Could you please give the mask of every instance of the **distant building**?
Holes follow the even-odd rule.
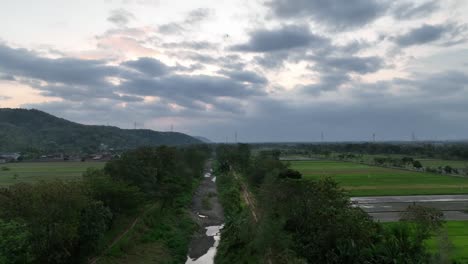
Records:
[[[0,160],[4,160],[3,164],[4,163],[7,162],[11,162],[18,161],[21,156],[21,154],[17,153],[0,153]]]

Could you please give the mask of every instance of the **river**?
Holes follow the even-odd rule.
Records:
[[[191,208],[191,214],[193,218],[199,226],[199,230],[193,235],[188,254],[186,264],[213,264],[214,260],[221,237],[220,232],[223,227],[224,219],[223,209],[218,198],[218,194],[216,184],[216,177],[211,168],[211,163],[208,163],[205,172],[204,177],[200,185],[196,191],[193,198]]]

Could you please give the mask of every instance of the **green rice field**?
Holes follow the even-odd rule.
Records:
[[[452,244],[451,252],[451,258],[458,261],[462,263],[468,263],[468,221],[449,221],[443,226],[445,226],[449,239]],[[428,247],[436,251],[438,247],[438,241],[435,237],[427,242]]]
[[[48,181],[56,179],[69,180],[73,180],[80,179],[83,173],[89,168],[103,168],[106,162],[20,162],[18,163],[14,163],[0,164],[0,186],[6,186],[22,182],[30,183],[40,181]]]
[[[340,183],[341,187],[349,191],[351,196],[372,196],[395,195],[412,195],[435,194],[468,194],[468,178],[458,177],[396,169],[377,167],[355,163],[348,162],[326,161],[291,161],[291,168],[300,171],[306,179],[317,179],[326,176],[332,177]]]

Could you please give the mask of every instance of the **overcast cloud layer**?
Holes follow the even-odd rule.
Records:
[[[232,141],[236,131],[240,141],[318,141],[323,131],[326,140],[369,140],[375,132],[378,140],[409,140],[413,131],[419,139],[468,139],[468,17],[468,2],[453,0],[396,0],[326,0],[212,1],[122,1],[118,0],[88,1],[78,4],[63,5],[50,1],[31,2],[20,0],[3,3],[0,16],[0,107],[17,107],[36,108],[67,119],[88,124],[106,124],[129,128],[136,122],[140,128],[167,130],[172,126],[178,131],[207,137],[215,141]]]

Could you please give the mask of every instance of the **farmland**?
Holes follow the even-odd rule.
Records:
[[[69,180],[73,180],[80,179],[81,175],[89,168],[103,168],[105,164],[104,162],[21,162],[17,163],[0,164],[0,186],[6,186],[22,182],[31,183],[41,181],[48,181],[56,179]]]
[[[448,237],[451,242],[453,247],[451,253],[452,258],[465,264],[468,260],[468,221],[447,221],[444,226],[447,233]],[[427,242],[428,247],[432,249],[433,251],[437,251],[438,245],[438,239],[435,237]]]
[[[468,194],[468,178],[454,177],[443,175],[403,170],[370,166],[362,164],[347,162],[325,161],[291,161],[291,167],[301,172],[306,179],[317,179],[326,176],[331,177],[338,181],[342,187],[350,192],[351,196],[371,196],[394,195],[412,195],[435,194]]]

